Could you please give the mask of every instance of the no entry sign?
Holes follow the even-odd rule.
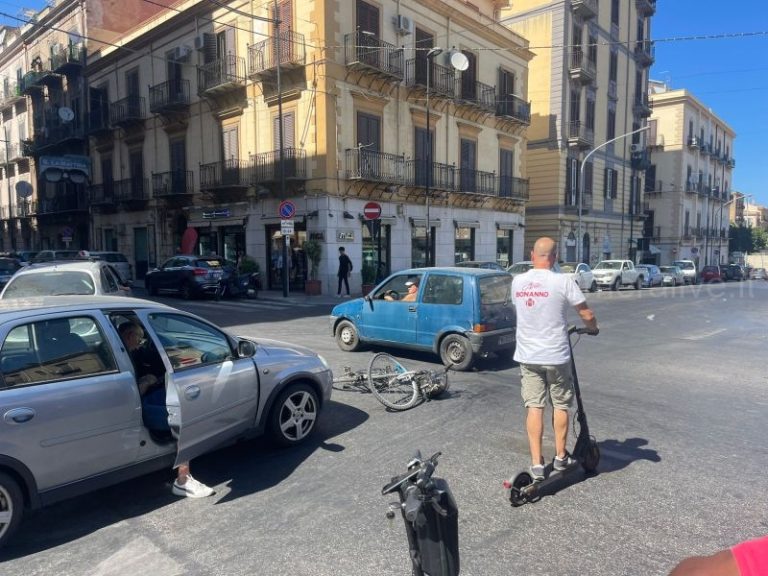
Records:
[[[376,220],[380,218],[382,210],[380,205],[376,202],[367,202],[364,207],[363,213],[366,220]]]

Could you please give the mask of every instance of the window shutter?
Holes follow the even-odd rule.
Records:
[[[360,32],[370,32],[379,38],[379,11],[378,7],[372,5],[362,1],[363,0],[357,0],[356,11],[357,27]]]
[[[612,169],[611,188],[611,199],[617,199],[618,195],[617,191],[618,185],[618,171]]]
[[[585,180],[584,185],[584,193],[591,195],[593,191],[593,162],[589,162],[585,164],[584,171]]]
[[[211,33],[203,33],[203,55],[204,63],[208,63],[216,61],[217,56],[217,45],[216,36]]]
[[[222,131],[222,159],[224,160],[239,159],[239,126],[232,126]]]
[[[293,148],[295,141],[294,130],[295,132],[295,117],[293,112],[283,113],[283,142],[285,148]],[[278,116],[273,116],[273,146],[274,150],[280,150],[280,135],[279,131],[280,125]]]

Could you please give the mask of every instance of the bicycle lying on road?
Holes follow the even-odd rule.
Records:
[[[409,370],[389,354],[381,352],[375,355],[371,360],[366,371],[354,371],[348,366],[344,366],[344,374],[334,379],[334,385],[343,390],[355,389],[370,391],[378,401],[388,408],[399,411],[406,410],[416,405],[421,400],[428,401],[447,390],[449,386],[447,372],[450,366],[439,372],[429,369]]]

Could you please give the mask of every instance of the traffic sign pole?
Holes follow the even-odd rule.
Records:
[[[278,214],[281,219],[281,233],[284,239],[283,252],[282,258],[283,262],[282,272],[283,296],[288,298],[289,292],[289,238],[293,233],[293,220],[289,220],[295,215],[295,204],[289,200],[285,200],[280,203],[278,210]],[[281,171],[282,169],[282,119],[280,122],[281,152]],[[290,233],[286,227],[286,222],[290,222]],[[282,118],[281,112],[278,117]]]

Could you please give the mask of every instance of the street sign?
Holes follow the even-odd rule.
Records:
[[[296,209],[295,204],[289,200],[285,200],[280,203],[278,212],[281,219],[288,219],[292,218],[295,214]]]
[[[382,209],[381,210],[381,205],[376,202],[367,202],[364,207],[363,213],[366,220],[376,220],[380,218]]]
[[[281,234],[284,236],[289,236],[294,234],[294,220],[289,220],[285,219],[281,221]]]

